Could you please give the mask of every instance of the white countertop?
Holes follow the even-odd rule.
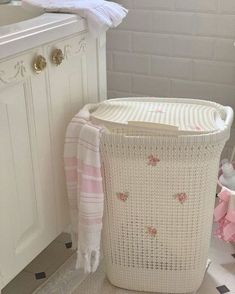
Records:
[[[3,26],[0,26],[0,59],[2,59],[18,53],[41,45],[67,36],[81,31],[85,31],[87,27],[86,25],[86,21],[77,15],[61,13],[44,13],[40,15],[33,18],[16,23],[11,24]],[[21,5],[16,1],[8,5]],[[0,5],[0,9],[4,9],[5,4]]]

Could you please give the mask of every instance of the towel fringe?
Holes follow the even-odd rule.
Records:
[[[96,271],[98,267],[100,259],[100,250],[98,249],[86,249],[86,251],[85,252],[81,252],[81,249],[78,249],[77,252],[77,258],[75,268],[77,269],[84,268],[84,272],[87,273],[92,273]]]

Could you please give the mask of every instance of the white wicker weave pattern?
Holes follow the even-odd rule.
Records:
[[[172,137],[152,136],[145,136],[141,133],[137,137],[137,132],[132,136],[114,133],[102,134],[101,145],[101,151],[105,196],[105,209],[103,233],[103,244],[107,275],[110,281],[116,286],[132,290],[159,292],[164,293],[189,293],[194,292],[199,288],[205,272],[211,233],[219,161],[222,150],[230,132],[226,129],[222,134],[218,132],[205,135]]]
[[[124,288],[138,290],[171,293],[186,293],[195,291],[201,284],[206,266],[211,232],[212,217],[219,160],[219,155],[225,145],[221,142],[213,146],[204,145],[192,146],[171,146],[159,143],[148,145],[132,143],[130,138],[121,142],[113,136],[105,137],[101,146],[104,170],[105,192],[105,211],[103,235],[103,245],[108,277],[113,284]],[[148,158],[150,154],[157,155],[160,161],[154,166],[148,164]],[[176,193],[187,193],[188,199],[182,204],[176,197]],[[116,192],[128,192],[128,197],[126,201],[122,201],[117,198]],[[147,227],[154,227],[157,231],[157,235],[151,235]]]

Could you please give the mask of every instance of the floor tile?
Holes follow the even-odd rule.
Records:
[[[14,279],[3,289],[1,293],[4,294],[32,294],[34,290],[44,283],[43,279],[39,280],[36,280],[34,275],[35,274],[26,272],[22,272]]]
[[[216,288],[220,294],[230,293],[229,292],[231,291],[224,285],[220,285],[222,286],[216,287]]]
[[[235,293],[235,275],[228,269],[220,264],[213,262],[211,266],[209,267],[208,272],[211,277],[216,281],[216,287],[223,285],[226,285],[230,290],[233,294]],[[235,266],[235,263],[232,264]]]
[[[51,277],[42,287],[36,290],[33,294],[71,294],[74,290],[78,288],[78,287],[87,276],[87,275],[84,274],[83,270],[79,269],[79,270],[75,269],[76,259],[76,253],[74,253]]]
[[[232,254],[234,254],[235,252],[235,245],[230,243],[227,243],[217,238],[213,237],[211,240],[211,245],[209,254],[209,258],[213,259],[215,261],[220,264],[221,263],[225,263],[234,261]]]
[[[52,273],[71,256],[74,252],[73,250],[66,248],[66,247],[63,243],[57,242],[54,241],[27,266],[24,270],[24,271],[33,273],[46,272],[48,275]]]
[[[75,251],[66,248],[66,244],[71,242],[68,234],[60,236],[49,246],[46,251],[40,254],[39,257],[26,268],[27,272],[25,272],[8,285],[8,287],[3,294],[27,294],[31,293],[38,294],[140,294],[140,292],[126,290],[118,288],[110,284],[105,275],[105,269],[102,262],[95,274],[85,275],[82,270],[75,270],[76,256]],[[215,294],[228,293],[235,294],[235,260],[233,255],[235,251],[235,246],[221,241],[212,237],[212,241],[211,245],[210,254],[211,263],[206,273],[202,285],[196,294]],[[46,279],[36,280],[35,273],[41,273],[45,271]],[[141,294],[147,294],[147,292],[141,292]],[[218,291],[229,291],[231,292],[220,292]],[[34,293],[32,289],[36,289]]]
[[[55,240],[57,242],[59,242],[65,244],[71,242],[71,235],[68,233],[63,233],[59,235]]]
[[[46,273],[44,272],[37,272],[39,273],[35,273],[35,277],[37,280],[41,279],[45,279],[46,277]]]
[[[72,294],[89,294],[93,293],[111,294],[116,294],[117,292],[117,288],[111,285],[107,279],[104,272],[100,272],[98,273],[92,274],[84,281],[81,284]]]
[[[57,271],[59,267],[65,263],[71,255],[75,254],[75,251],[71,249],[66,247],[63,241],[69,241],[70,239],[65,235],[61,237],[61,243],[57,240],[54,241],[42,252],[14,279],[4,288],[3,294],[32,294],[33,291],[37,289],[40,285],[44,284],[47,279]]]
[[[65,246],[67,249],[72,248],[72,242],[67,242],[66,241]]]
[[[217,286],[216,282],[213,278],[209,273],[206,273],[205,277],[204,278],[203,282],[201,286],[197,292],[196,294],[218,294],[218,290],[217,292],[216,287]]]

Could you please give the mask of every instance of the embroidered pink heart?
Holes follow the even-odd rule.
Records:
[[[160,162],[160,159],[158,157],[151,154],[151,155],[148,156],[148,165],[155,166]]]
[[[175,197],[182,205],[188,198],[188,197],[186,193],[184,192],[180,193],[179,193],[175,195]]]
[[[157,229],[155,227],[151,226],[147,227],[147,228],[149,235],[153,236],[154,237],[155,237],[157,233]]]
[[[127,201],[128,197],[129,197],[129,193],[127,192],[117,192],[116,195],[119,200],[124,202]]]

